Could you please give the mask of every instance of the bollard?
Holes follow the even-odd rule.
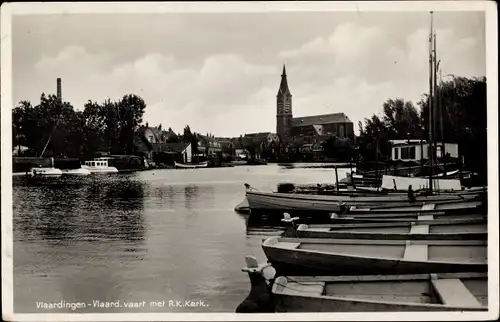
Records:
[[[273,280],[276,271],[271,267],[270,263],[259,264],[254,256],[246,256],[247,267],[243,268],[242,271],[248,273],[251,284],[251,289],[249,294],[246,298],[236,309],[235,313],[275,313],[275,308],[274,303],[272,299],[268,282]]]

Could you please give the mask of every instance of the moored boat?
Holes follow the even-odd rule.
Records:
[[[175,162],[175,167],[178,168],[187,169],[204,168],[208,167],[208,161],[204,161],[204,162],[190,164],[186,164]]]
[[[353,239],[376,239],[403,240],[486,240],[488,231],[486,222],[477,222],[473,220],[464,220],[459,222],[449,223],[432,221],[377,223],[340,224],[326,225],[309,225],[301,224],[295,230],[293,225],[289,231],[289,237],[312,238]]]
[[[431,214],[437,212],[454,213],[466,213],[484,211],[485,201],[481,200],[468,200],[466,201],[442,201],[438,203],[430,203],[422,205],[396,206],[389,207],[381,205],[382,206],[353,206],[346,209],[346,212],[350,214],[377,214],[400,213],[409,213],[413,212],[421,214]]]
[[[60,169],[52,167],[39,167],[37,168],[31,168],[31,170],[26,174],[29,175],[27,176],[40,178],[41,177],[57,177],[61,176],[63,172]]]
[[[443,195],[415,196],[411,201],[408,196],[403,195],[371,196],[350,196],[318,195],[308,195],[284,193],[262,192],[247,188],[246,195],[251,211],[260,211],[264,212],[277,211],[281,213],[285,211],[312,211],[331,212],[340,211],[342,206],[348,207],[355,206],[375,207],[378,206],[388,207],[397,206],[418,206],[422,207],[424,204],[451,201],[457,201],[473,200],[479,198],[477,194],[457,195]]]
[[[381,275],[339,276],[280,276],[276,278],[272,286],[272,296],[277,312],[366,312],[391,311],[488,311],[488,292],[487,273],[465,273],[447,273],[404,275]]]
[[[372,274],[405,274],[451,272],[487,272],[487,240],[384,240],[354,239],[288,238],[270,237],[263,242],[262,247],[267,257],[279,275],[349,275]]]
[[[87,170],[91,173],[118,173],[118,168],[109,166],[108,162],[108,158],[97,158],[95,159],[90,161],[86,161],[84,165],[82,165],[82,168]]]

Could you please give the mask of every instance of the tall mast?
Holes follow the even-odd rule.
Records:
[[[434,144],[433,155],[435,162],[437,168],[439,164],[437,154],[438,130],[438,121],[437,117],[439,109],[437,81],[437,74],[439,67],[439,62],[437,61],[436,42],[436,35],[434,31],[433,36],[433,63],[434,67],[433,76],[433,91],[434,95],[433,100],[434,101],[433,106],[433,124]],[[434,182],[435,189],[436,187],[436,182]]]
[[[433,35],[433,11],[430,12],[431,18],[430,26],[429,43],[429,97],[428,101],[429,115],[429,153],[428,151],[430,164],[429,181],[429,189],[432,194],[433,188],[433,183],[432,179],[433,175],[433,143],[432,145],[433,139],[433,128],[432,130],[433,120],[432,114],[433,106],[433,43],[432,39]]]

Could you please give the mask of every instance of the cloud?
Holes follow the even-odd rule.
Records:
[[[167,46],[163,49],[159,43],[142,50],[135,46],[132,52],[117,45],[104,46],[68,45],[41,57],[26,69],[25,77],[16,82],[15,97],[37,101],[41,92],[55,93],[55,77],[63,78],[63,97],[80,110],[88,99],[101,101],[107,98],[115,100],[128,93],[140,95],[148,105],[144,119],[150,123],[171,127],[179,133],[188,123],[194,131],[226,136],[237,136],[243,133],[276,130],[276,93],[279,85],[282,64],[286,62],[289,85],[293,95],[293,112],[298,116],[326,113],[345,112],[354,123],[380,111],[384,101],[390,98],[402,98],[416,103],[428,89],[428,28],[414,17],[407,16],[412,21],[411,27],[397,19],[386,24],[384,19],[379,19],[376,23],[367,19],[320,24],[321,33],[312,24],[309,38],[305,29],[300,31],[301,36],[295,39],[289,34],[283,35],[283,42],[271,32],[263,33],[265,26],[258,26],[258,36],[250,30],[238,30],[238,38],[226,32],[228,25],[221,22],[220,38],[213,30],[202,43],[190,42],[188,47],[182,47],[182,34],[169,33]],[[480,76],[485,74],[485,58],[484,39],[467,29],[448,24],[438,29],[438,52],[444,73],[465,76]],[[200,22],[196,32],[202,33],[204,25]],[[229,38],[238,40],[237,44],[230,46]]]

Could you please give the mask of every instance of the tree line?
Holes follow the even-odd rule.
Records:
[[[129,94],[116,101],[106,100],[100,103],[88,100],[82,111],[76,111],[69,102],[62,102],[54,95],[46,95],[42,93],[39,104],[33,106],[29,101],[22,101],[13,109],[12,120],[13,142],[14,149],[23,145],[29,149],[23,155],[30,156],[46,156],[84,158],[91,158],[98,151],[104,151],[113,154],[136,154],[135,133],[142,123],[146,105],[142,98],[133,94]],[[478,78],[455,77],[439,84],[437,91],[441,113],[437,119],[436,129],[443,128],[442,133],[435,130],[438,141],[444,141],[448,143],[458,143],[460,155],[464,156],[465,166],[474,172],[484,173],[487,167],[486,96],[486,77]],[[416,107],[412,102],[401,99],[390,99],[383,103],[381,114],[375,114],[358,123],[360,134],[354,142],[347,139],[332,136],[322,143],[325,156],[340,161],[358,160],[363,161],[388,160],[390,155],[389,140],[402,139],[419,139],[428,140],[429,126],[429,94],[424,94]],[[302,159],[302,154],[295,147],[286,152],[276,143],[256,142],[252,138],[241,137],[233,140],[249,151],[252,157],[259,155],[266,158],[296,161]],[[195,154],[198,146],[198,135],[187,125],[181,133],[169,137],[168,142],[191,142]],[[213,134],[207,133],[207,137],[214,138]]]
[[[417,104],[419,108],[415,107],[413,103],[402,99],[390,99],[383,104],[381,116],[375,114],[358,123],[360,133],[356,143],[358,155],[362,160],[371,161],[384,161],[390,157],[389,140],[421,139],[428,142],[430,125],[433,130],[433,137],[437,142],[458,143],[459,155],[463,157],[467,168],[478,173],[485,174],[487,166],[487,110],[486,77],[475,78],[454,77],[450,80],[441,82],[436,89],[436,103],[434,124],[429,125],[429,94],[424,94],[422,98]]]
[[[42,93],[40,99],[40,103],[34,106],[28,101],[21,101],[18,106],[13,109],[12,116],[13,145],[14,149],[24,146],[28,148],[24,155],[37,157],[46,156],[78,158],[85,157],[91,157],[96,151],[102,151],[114,154],[132,154],[134,150],[134,138],[135,132],[141,123],[146,106],[144,100],[138,96],[133,94],[126,95],[114,102],[108,99],[101,103],[94,102],[89,100],[84,106],[83,111],[76,111],[69,102],[63,102],[54,95],[46,95]]]

